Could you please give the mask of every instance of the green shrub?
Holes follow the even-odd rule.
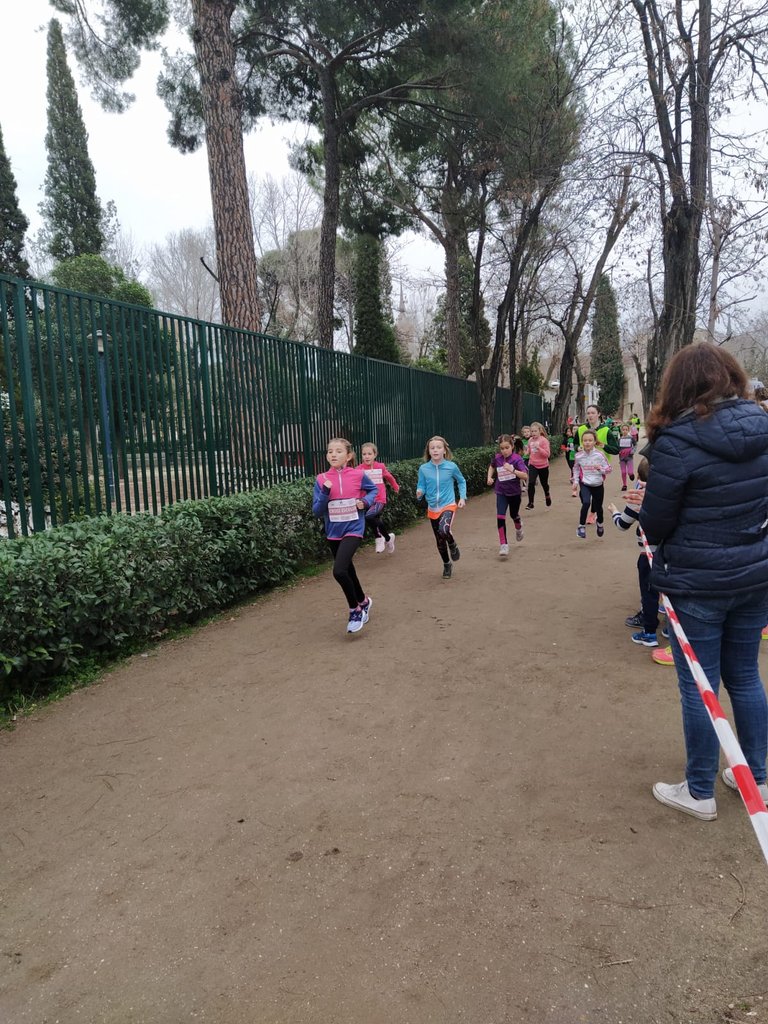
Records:
[[[311,514],[312,479],[229,497],[184,502],[168,507],[159,516],[118,514],[79,521],[27,538],[0,543],[0,589],[3,613],[0,617],[0,698],[32,693],[39,680],[76,667],[79,660],[96,654],[107,657],[143,641],[151,641],[176,624],[187,623],[286,581],[303,568],[329,557],[321,525]],[[409,460],[389,465],[402,487],[398,495],[391,495],[386,518],[392,526],[402,526],[423,514],[416,503],[415,490],[420,460]],[[491,449],[469,449],[454,454],[467,479],[469,495],[483,493]]]

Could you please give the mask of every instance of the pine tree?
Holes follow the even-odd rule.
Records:
[[[354,312],[355,354],[392,362],[400,362],[400,354],[393,324],[385,316],[382,298],[382,242],[371,234],[362,234],[357,236],[354,243]]]
[[[28,227],[28,221],[19,206],[17,196],[17,184],[5,151],[2,131],[0,127],[0,273],[21,277],[30,277],[29,265],[23,253],[25,233]]]
[[[622,401],[624,381],[624,373],[619,338],[618,311],[614,292],[607,275],[603,274],[599,281],[596,294],[592,326],[591,371],[592,378],[598,384],[600,408],[606,413],[612,414],[618,411]]]
[[[74,80],[69,68],[60,23],[53,18],[49,25],[47,67],[48,128],[45,140],[48,162],[45,184],[45,199],[40,208],[46,222],[47,249],[56,261],[86,254],[100,254],[104,243],[102,228],[102,208],[96,193],[95,171],[88,153],[88,137],[78,99]]]

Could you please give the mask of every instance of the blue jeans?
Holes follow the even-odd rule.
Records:
[[[758,785],[766,781],[766,758],[768,751],[768,703],[758,668],[758,657],[762,629],[768,622],[768,588],[755,592],[688,597],[679,595],[670,599],[691,645],[714,691],[718,693],[721,678],[730,698],[737,735],[747,762]],[[671,645],[678,676],[687,759],[686,776],[690,792],[700,799],[712,798],[719,764],[719,742],[674,633],[670,631]]]

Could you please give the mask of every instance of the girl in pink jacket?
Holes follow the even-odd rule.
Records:
[[[529,475],[527,491],[528,497],[527,509],[531,511],[534,507],[534,500],[537,478],[541,481],[542,488],[544,492],[546,506],[550,507],[552,503],[549,485],[549,471],[550,445],[543,426],[540,422],[533,422],[530,426],[530,438],[528,444],[528,471]]]
[[[395,493],[399,492],[399,484],[383,463],[376,460],[378,450],[374,442],[367,442],[361,448],[362,466],[367,476],[376,484],[378,489],[376,500],[366,513],[366,525],[371,527],[374,533],[376,553],[382,553],[385,549],[390,554],[394,553],[395,543],[395,534],[387,528],[382,521],[382,517],[387,500],[386,486],[388,483]]]

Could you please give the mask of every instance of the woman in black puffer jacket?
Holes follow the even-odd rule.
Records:
[[[650,447],[650,470],[639,519],[649,543],[656,546],[650,585],[668,596],[715,693],[721,678],[730,696],[738,736],[748,764],[767,803],[766,756],[768,749],[768,703],[757,665],[762,629],[768,619],[768,414],[747,397],[747,377],[732,355],[708,343],[686,346],[670,362],[662,380],[660,397],[646,424]],[[652,792],[660,802],[706,821],[716,818],[714,788],[719,762],[719,742],[674,633],[670,635],[680,691],[687,758],[685,782],[677,784],[656,783]],[[732,770],[725,768],[722,781],[736,789]]]

